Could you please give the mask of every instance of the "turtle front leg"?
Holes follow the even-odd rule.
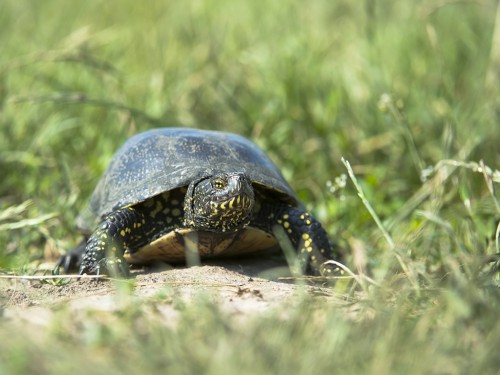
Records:
[[[339,259],[340,255],[336,253],[336,245],[330,241],[326,232],[320,223],[306,211],[302,209],[285,205],[264,205],[255,216],[251,225],[256,226],[272,234],[275,226],[281,227],[296,250],[304,270],[308,273],[325,276],[335,276],[342,273],[342,269],[330,261]],[[282,248],[288,244],[279,243]]]
[[[146,222],[144,215],[139,211],[131,207],[125,207],[106,215],[103,220],[88,239],[79,272],[81,274],[107,274],[113,276],[128,276],[129,272],[129,267],[123,256],[125,250],[137,248],[142,237],[142,228]]]
[[[74,271],[78,270],[80,267],[83,255],[85,253],[86,245],[89,238],[85,237],[81,241],[77,246],[69,251],[65,254],[60,257],[55,266],[52,272],[55,275],[61,275],[61,267],[64,274]]]

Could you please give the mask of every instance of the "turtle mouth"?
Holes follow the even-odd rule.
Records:
[[[211,202],[211,208],[214,213],[221,212],[225,212],[229,214],[235,211],[241,211],[246,212],[252,209],[253,205],[253,196],[249,194],[237,194],[235,196]]]

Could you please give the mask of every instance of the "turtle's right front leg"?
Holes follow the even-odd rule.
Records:
[[[61,275],[61,267],[65,275],[80,268],[81,263],[88,239],[87,237],[84,237],[78,245],[74,248],[70,250],[65,254],[60,257],[52,271],[54,275]]]
[[[106,215],[103,220],[88,239],[79,272],[81,274],[107,274],[113,276],[128,276],[129,272],[129,268],[123,256],[125,250],[134,249],[140,246],[144,240],[144,233],[146,220],[143,213],[131,207],[125,207]]]

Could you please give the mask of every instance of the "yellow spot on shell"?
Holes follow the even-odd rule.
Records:
[[[303,220],[305,219],[305,215],[303,213],[301,216],[300,214],[300,219]]]
[[[121,230],[120,234],[122,235],[120,236],[125,236],[126,234],[125,230]]]
[[[310,251],[311,253],[313,249],[311,248],[313,247],[308,246],[307,248],[306,246],[306,251],[310,253]]]
[[[302,237],[304,240],[308,240],[310,237],[310,235],[306,233],[305,232],[302,236]]]
[[[286,229],[288,229],[290,227],[290,223],[286,221],[283,223],[283,227]]]
[[[284,214],[283,216],[283,220],[284,218],[285,220],[289,218],[289,215],[288,214]]]
[[[308,219],[305,221],[306,225],[310,225],[311,223],[312,222]]]

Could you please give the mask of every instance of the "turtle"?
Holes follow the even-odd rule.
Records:
[[[130,137],[114,155],[91,195],[88,205],[77,218],[77,226],[83,234],[83,240],[72,250],[60,257],[54,269],[54,273],[77,271],[81,274],[101,274],[128,277],[131,264],[143,265],[157,261],[184,262],[188,259],[209,258],[254,253],[267,253],[292,246],[296,251],[304,273],[326,276],[336,275],[341,271],[335,260],[340,258],[337,245],[331,241],[322,225],[308,212],[276,165],[255,143],[240,135],[220,131],[170,127],[147,130]]]

